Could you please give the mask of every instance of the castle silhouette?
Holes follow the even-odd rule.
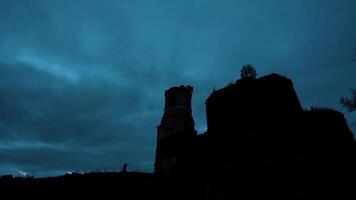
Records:
[[[181,86],[168,89],[165,93],[165,102],[164,113],[160,124],[157,128],[157,143],[155,163],[155,174],[173,174],[201,178],[209,176],[213,182],[224,185],[227,189],[232,183],[247,190],[267,188],[270,192],[277,188],[283,191],[293,191],[297,188],[302,191],[311,191],[313,198],[320,197],[321,191],[330,195],[350,187],[346,182],[354,185],[356,165],[356,143],[344,117],[342,113],[329,109],[315,108],[303,109],[290,79],[277,74],[273,74],[255,79],[241,79],[221,89],[213,91],[206,101],[207,132],[198,135],[194,127],[194,121],[192,116],[191,101],[193,90],[192,86]]]

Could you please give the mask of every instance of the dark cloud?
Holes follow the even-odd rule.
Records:
[[[0,6],[0,174],[28,171],[40,175],[53,175],[72,170],[90,170],[119,169],[124,162],[128,162],[131,169],[136,170],[152,171],[156,136],[155,130],[163,111],[163,91],[173,85],[188,84],[194,85],[193,110],[197,129],[202,133],[205,129],[205,99],[214,88],[222,87],[239,77],[240,66],[247,63],[255,65],[260,75],[275,72],[283,74],[293,79],[295,86],[304,106],[319,105],[342,110],[338,103],[339,97],[347,95],[355,85],[356,62],[352,61],[356,49],[356,13],[352,11],[356,4],[353,0],[300,1],[288,2],[281,0],[266,1],[262,0],[220,1],[185,0],[175,1],[157,0],[153,1],[117,0],[96,1],[92,0],[31,1],[1,0]],[[345,113],[352,129],[355,130],[355,113]]]
[[[151,161],[152,157],[153,146],[142,146],[142,144],[153,143],[152,136],[146,130],[154,130],[155,117],[150,116],[157,115],[157,110],[145,108],[145,101],[149,100],[141,88],[130,85],[122,86],[100,80],[72,82],[62,77],[38,70],[29,64],[22,63],[15,65],[0,63],[0,73],[6,78],[1,81],[0,88],[1,95],[0,110],[3,117],[0,124],[1,140],[5,147],[0,148],[2,163],[12,162],[21,166],[26,170],[27,166],[47,167],[46,170],[53,170],[53,166],[64,171],[71,165],[80,169],[93,169],[96,164],[100,168],[113,168],[114,162],[117,169],[122,162],[130,162],[139,166],[141,162]],[[14,140],[21,144],[21,150],[6,144],[12,144]],[[148,170],[151,166],[140,166]],[[142,124],[142,120],[146,121]]]

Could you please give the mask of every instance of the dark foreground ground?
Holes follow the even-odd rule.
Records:
[[[137,173],[133,172],[123,173],[98,173],[76,174],[67,175],[49,178],[18,178],[4,177],[0,178],[0,192],[2,199],[114,199],[219,199],[285,199],[289,200],[302,199],[355,199],[356,190],[355,185],[346,180],[339,180],[330,176],[327,180],[318,179],[318,177],[313,175],[297,175],[294,177],[284,177],[280,174],[276,177],[272,174],[266,174],[262,176],[258,171],[252,173],[247,171],[240,171],[242,172],[222,177],[213,175],[208,177],[199,177],[187,175],[173,176],[162,176],[146,173]]]

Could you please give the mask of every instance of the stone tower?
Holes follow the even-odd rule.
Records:
[[[172,173],[176,172],[183,162],[187,145],[196,136],[196,132],[194,128],[194,121],[192,115],[191,103],[193,87],[189,86],[172,87],[165,92],[165,104],[164,113],[159,126],[157,126],[157,145],[155,163],[155,173]]]

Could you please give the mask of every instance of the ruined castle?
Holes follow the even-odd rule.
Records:
[[[325,179],[334,180],[338,179],[340,173],[349,173],[355,165],[356,151],[356,143],[342,113],[329,109],[303,109],[290,79],[276,74],[273,74],[255,79],[241,79],[221,89],[213,91],[206,101],[207,132],[198,135],[194,127],[191,104],[193,90],[192,86],[181,86],[171,88],[165,92],[165,102],[164,113],[160,124],[157,128],[157,143],[155,163],[155,173],[160,174],[180,173],[185,174],[216,174],[229,176],[232,174],[238,176],[240,180],[250,181],[252,177],[257,177],[260,182],[262,177],[271,176],[282,179],[286,176],[296,182],[313,177],[319,181]]]
[[[293,200],[356,199],[356,143],[342,113],[329,109],[312,108],[304,109],[299,101],[291,80],[275,73],[258,79],[250,78],[238,80],[234,83],[213,92],[206,100],[207,132],[200,134],[196,132],[192,115],[191,101],[194,89],[189,86],[181,86],[168,89],[165,93],[165,104],[163,118],[157,128],[157,144],[154,174],[148,173],[127,172],[125,163],[121,173],[109,172],[105,173],[67,174],[63,176],[39,179],[25,178],[15,178],[11,176],[0,177],[0,192],[3,198],[19,199],[32,197],[38,199],[139,199],[172,200],[191,199],[214,200],[259,200],[263,199],[284,200]]]

